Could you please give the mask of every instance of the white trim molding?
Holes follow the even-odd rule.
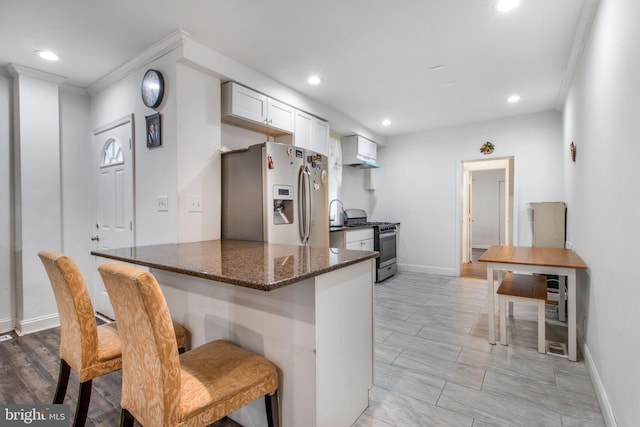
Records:
[[[608,397],[596,366],[591,356],[588,346],[583,343],[582,350],[586,366],[594,388],[600,407],[605,424],[608,427],[617,427],[617,423]]]
[[[151,62],[184,45],[189,40],[191,40],[191,35],[185,31],[180,29],[153,45],[145,51],[131,60],[125,63],[107,75],[92,84],[87,88],[87,92],[92,96],[117,82],[139,68]]]
[[[4,333],[12,331],[15,329],[16,320],[15,317],[8,317],[10,318],[6,318],[0,319],[0,333]]]
[[[15,330],[16,334],[20,336],[56,327],[60,325],[59,317],[58,312],[50,315],[38,317],[32,319],[24,320],[19,321],[17,326]]]
[[[11,63],[13,64],[6,65],[6,69],[13,77],[22,76],[31,77],[37,79],[50,82],[59,85],[68,78],[67,77],[55,74],[50,73],[29,67]]]
[[[601,0],[586,0],[583,5],[576,28],[568,62],[566,67],[556,99],[555,108],[559,111],[563,111],[564,107],[564,103],[574,76],[580,64],[584,49],[589,37],[591,29]]]
[[[421,265],[402,263],[397,264],[399,271],[404,272],[419,273],[446,276],[456,277],[457,275],[455,268],[449,268]]]

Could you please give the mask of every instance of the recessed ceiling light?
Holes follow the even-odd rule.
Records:
[[[521,97],[519,95],[515,94],[508,97],[507,102],[512,103],[516,103],[520,101],[521,99]]]
[[[43,51],[37,51],[35,52],[40,58],[51,61],[55,61],[59,60],[59,56],[53,52],[51,51],[45,50],[41,50]]]
[[[322,78],[316,75],[311,75],[307,80],[308,83],[312,85],[317,85],[321,83],[322,82]]]
[[[520,2],[520,0],[499,0],[496,5],[496,9],[500,12],[507,12],[512,10],[518,6]]]
[[[382,121],[382,125],[385,126],[390,126],[391,124],[391,120],[389,119],[385,119]]]

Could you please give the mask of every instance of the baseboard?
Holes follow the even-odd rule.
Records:
[[[586,366],[588,370],[604,420],[607,427],[617,427],[617,425],[613,411],[599,374],[591,355],[587,345],[583,343],[582,350]]]
[[[0,319],[0,333],[4,333],[13,331],[15,329],[15,325],[16,319],[14,318],[3,318],[5,319]]]
[[[398,267],[399,271],[404,272],[408,272],[428,274],[437,275],[457,277],[457,273],[455,269],[449,268],[438,267],[419,265],[398,263]]]
[[[24,335],[56,327],[60,325],[58,312],[53,314],[49,315],[26,320],[18,321],[16,326],[15,331],[17,335]]]

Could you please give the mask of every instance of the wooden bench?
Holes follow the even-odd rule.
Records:
[[[506,336],[507,304],[512,302],[538,305],[538,352],[542,353],[546,353],[545,329],[545,304],[547,296],[547,284],[544,276],[532,275],[526,275],[507,273],[504,278],[497,291],[499,297],[500,329],[500,340],[502,345],[507,345],[507,341]],[[512,317],[512,308],[508,313]]]

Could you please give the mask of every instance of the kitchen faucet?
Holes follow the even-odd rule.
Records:
[[[330,226],[340,226],[344,225],[344,218],[343,213],[344,211],[343,202],[337,198],[330,201],[329,208],[329,216]],[[332,210],[332,206],[335,201],[340,203],[339,209],[337,209],[333,218],[331,215]]]

